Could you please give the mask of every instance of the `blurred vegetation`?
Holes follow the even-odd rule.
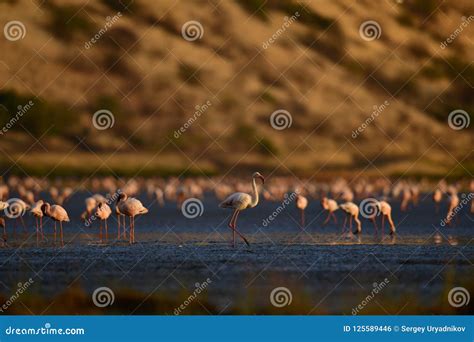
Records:
[[[47,2],[46,7],[51,15],[51,19],[48,25],[50,31],[55,37],[67,43],[71,42],[72,38],[76,35],[82,34],[83,35],[90,36],[95,33],[96,27],[94,23],[85,15],[81,12],[82,8],[81,6],[68,5],[64,6],[56,5],[51,2]]]
[[[33,106],[20,116],[18,121],[10,128],[15,131],[24,131],[25,127],[34,137],[39,137],[45,134],[50,136],[55,135],[67,136],[74,133],[78,127],[72,124],[77,118],[77,114],[69,110],[66,105],[48,102],[45,100],[34,96],[18,95],[15,91],[0,91],[0,103],[4,106],[0,106],[0,120],[5,123],[16,117],[19,110],[18,106],[24,106],[32,100]]]

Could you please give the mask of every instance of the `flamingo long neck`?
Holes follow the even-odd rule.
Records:
[[[253,178],[252,185],[253,191],[252,202],[250,204],[251,207],[255,207],[258,204],[259,200],[259,195],[257,187],[255,178]]]

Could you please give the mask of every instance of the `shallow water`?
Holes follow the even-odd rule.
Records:
[[[474,217],[465,207],[459,216],[461,222],[454,228],[440,227],[440,222],[447,209],[445,204],[437,215],[429,196],[416,207],[402,214],[397,202],[392,203],[397,234],[390,237],[386,221],[385,234],[375,235],[371,221],[362,218],[363,233],[356,237],[341,233],[343,214],[338,212],[339,225],[320,226],[327,214],[322,212],[318,201],[312,200],[306,211],[306,228],[302,231],[298,225],[298,213],[292,204],[284,210],[265,228],[262,222],[281,204],[276,202],[263,202],[256,208],[245,211],[239,217],[238,228],[249,240],[252,246],[248,247],[237,237],[237,248],[231,247],[231,230],[226,226],[231,212],[217,207],[218,200],[207,195],[202,216],[192,219],[185,218],[174,202],[167,203],[163,209],[145,197],[140,197],[144,204],[151,204],[150,213],[136,220],[136,244],[130,247],[125,240],[116,241],[117,230],[116,219],[112,217],[109,224],[109,241],[99,242],[97,222],[93,228],[83,226],[78,220],[86,193],[76,194],[65,206],[73,221],[65,225],[65,248],[55,247],[52,238],[52,222],[45,221],[46,239],[37,247],[32,218],[27,217],[28,235],[18,228],[14,237],[10,221],[8,244],[0,249],[1,294],[7,299],[16,290],[18,281],[24,283],[30,276],[35,282],[27,291],[54,303],[55,297],[78,285],[90,295],[99,286],[108,286],[116,293],[126,290],[135,292],[144,300],[152,296],[175,297],[179,306],[178,295],[191,294],[196,288],[196,284],[211,280],[199,302],[202,307],[201,313],[237,313],[286,312],[304,314],[319,314],[323,313],[350,314],[379,283],[386,283],[384,289],[365,305],[360,313],[400,314],[450,312],[447,294],[452,287],[459,285],[474,291],[472,276],[474,257],[472,238],[474,234]],[[270,301],[270,294],[275,287],[286,287],[291,293],[292,303],[283,308],[275,308]],[[119,313],[141,313],[140,301],[126,309],[120,308]],[[30,309],[34,313],[40,313],[49,308],[43,304]],[[174,314],[169,308],[153,312],[164,314]]]

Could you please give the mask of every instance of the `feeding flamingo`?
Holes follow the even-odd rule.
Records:
[[[336,201],[332,199],[328,199],[327,197],[323,197],[321,204],[323,208],[323,209],[328,211],[328,215],[326,219],[323,223],[323,226],[327,224],[330,218],[333,217],[334,220],[337,225],[337,219],[334,213],[335,211],[339,209],[339,207]]]
[[[238,231],[236,226],[237,218],[240,212],[241,211],[246,209],[255,207],[259,202],[259,194],[256,183],[257,178],[261,180],[263,185],[265,181],[263,176],[258,172],[254,172],[252,176],[252,186],[253,192],[250,194],[239,192],[234,193],[229,196],[222,202],[219,205],[220,208],[225,208],[234,209],[234,211],[228,225],[233,231],[233,247],[235,247],[235,238],[236,232],[248,246],[250,245],[247,239]]]
[[[41,211],[42,210],[44,215],[50,217],[54,222],[54,241],[56,241],[56,222],[60,222],[60,231],[61,245],[64,246],[62,221],[63,222],[69,222],[70,220],[68,216],[67,212],[64,208],[59,205],[52,205],[52,207],[49,203],[45,202],[41,207]]]
[[[377,204],[379,210],[382,215],[382,235],[384,231],[384,220],[386,216],[388,220],[390,227],[390,235],[391,235],[395,234],[396,230],[391,214],[392,210],[391,206],[388,202],[384,201],[378,201]]]
[[[362,232],[361,222],[358,217],[359,213],[359,207],[355,204],[352,202],[347,202],[339,205],[340,208],[346,213],[346,217],[344,221],[343,230],[343,234],[345,231],[345,226],[347,221],[347,217],[349,217],[349,230],[352,231],[352,220],[354,219],[357,225],[357,229],[352,233],[357,234],[358,234]]]
[[[148,209],[144,207],[142,203],[138,199],[134,198],[129,198],[125,193],[121,193],[117,200],[117,206],[120,211],[120,213],[124,215],[129,216],[130,220],[130,230],[129,234],[130,238],[130,244],[135,243],[135,227],[134,220],[136,215],[144,214],[148,213]]]

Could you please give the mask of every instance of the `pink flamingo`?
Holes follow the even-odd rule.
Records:
[[[52,207],[49,203],[45,202],[41,207],[41,211],[42,210],[44,215],[49,217],[54,220],[54,241],[56,241],[56,222],[60,222],[60,231],[61,245],[64,246],[62,221],[63,222],[69,222],[70,220],[68,216],[67,212],[64,208],[59,205],[52,205]]]
[[[323,197],[321,204],[323,208],[323,209],[328,211],[328,215],[326,219],[323,223],[323,226],[327,224],[331,217],[333,218],[335,223],[337,224],[337,219],[334,213],[335,211],[339,209],[339,207],[336,201],[332,199],[328,199],[327,197]]]
[[[361,222],[358,217],[359,213],[359,207],[355,204],[352,202],[347,202],[345,203],[339,205],[339,206],[347,215],[344,222],[343,229],[343,234],[345,231],[345,226],[347,221],[347,217],[349,217],[349,222],[350,220],[349,227],[350,231],[352,231],[352,220],[354,219],[357,225],[357,229],[352,233],[357,234],[358,234],[362,232]]]
[[[306,208],[308,204],[308,202],[307,198],[299,194],[298,194],[296,198],[296,206],[300,211],[301,217],[300,215],[301,223],[301,229],[304,229],[305,223],[305,216],[304,211]]]
[[[144,207],[142,203],[138,199],[134,198],[129,198],[123,191],[119,196],[117,200],[117,206],[119,209],[121,214],[129,216],[130,220],[130,230],[129,234],[130,238],[129,240],[130,244],[135,243],[135,223],[134,225],[135,216],[148,213],[148,209]]]
[[[236,232],[248,246],[250,245],[247,239],[238,231],[236,226],[237,218],[240,212],[241,211],[246,209],[255,207],[259,201],[259,194],[256,183],[257,178],[261,180],[263,185],[265,181],[263,176],[258,172],[254,172],[252,176],[252,184],[253,192],[251,195],[246,193],[240,192],[233,193],[229,196],[222,202],[219,205],[220,208],[226,208],[235,209],[228,225],[233,231],[233,247],[235,247],[235,242]]]

